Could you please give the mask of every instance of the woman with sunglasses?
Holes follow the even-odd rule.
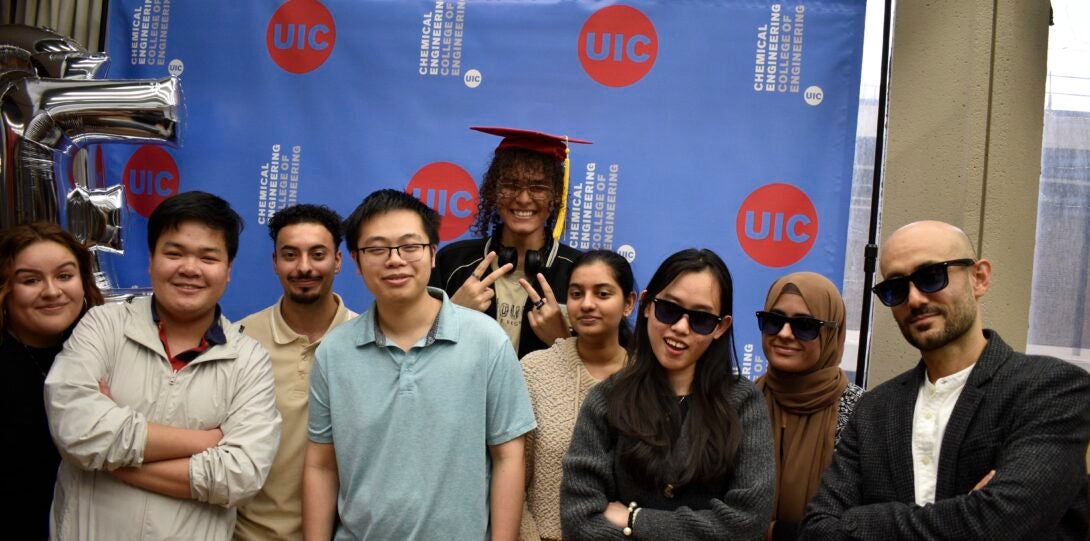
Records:
[[[28,223],[0,231],[0,357],[6,365],[6,389],[3,396],[4,463],[18,466],[9,469],[14,477],[8,482],[21,493],[6,504],[8,515],[19,519],[21,539],[48,539],[49,512],[60,458],[49,433],[43,398],[43,383],[55,357],[74,325],[89,307],[102,304],[104,299],[94,283],[89,252],[70,234],[51,223]]]
[[[767,408],[753,383],[740,377],[731,328],[733,287],[728,268],[713,251],[690,249],[673,254],[662,263],[641,295],[635,335],[627,364],[620,372],[592,389],[583,403],[568,452],[565,457],[560,509],[565,540],[621,539],[761,539],[769,525],[775,473]]]
[[[632,334],[627,318],[635,306],[634,276],[628,261],[617,253],[607,250],[596,250],[580,255],[573,264],[571,278],[567,287],[567,306],[575,337],[557,341],[550,349],[532,352],[521,361],[538,426],[526,437],[527,459],[527,511],[524,515],[521,540],[561,540],[560,506],[561,460],[570,443],[580,405],[592,386],[620,370],[627,357],[626,348]]]
[[[807,271],[787,275],[774,282],[768,292],[763,311],[757,312],[758,325],[762,333],[762,347],[769,364],[768,373],[757,380],[757,386],[764,395],[772,421],[777,477],[775,504],[767,538],[775,540],[797,539],[797,527],[804,515],[807,503],[820,486],[822,472],[830,464],[836,443],[863,390],[850,382],[839,366],[845,343],[845,304],[836,286],[823,276]]]

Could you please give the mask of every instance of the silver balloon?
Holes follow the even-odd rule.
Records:
[[[177,104],[180,99],[177,80],[171,78],[155,81],[128,81],[45,79],[23,76],[11,83],[0,95],[0,122],[4,125],[0,136],[5,150],[3,175],[2,226],[37,220],[60,221],[58,202],[70,188],[66,179],[56,179],[56,158],[71,160],[79,148],[88,144],[112,141],[144,141],[177,142]],[[0,75],[0,82],[10,74]]]
[[[108,55],[89,52],[77,42],[46,29],[23,25],[0,25],[0,72],[15,70],[38,76],[69,79],[91,79],[108,66]]]
[[[20,25],[0,25],[0,204],[0,227],[41,220],[62,223],[94,252],[123,253],[122,211],[125,202],[121,186],[87,185],[86,163],[73,160],[81,150],[94,143],[121,142],[154,142],[175,145],[179,142],[181,95],[179,81],[169,77],[158,80],[96,80],[108,67],[108,55],[89,52],[77,43],[46,29]],[[73,183],[56,171],[72,171]]]

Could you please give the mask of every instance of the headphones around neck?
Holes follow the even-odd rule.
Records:
[[[523,271],[530,283],[536,285],[536,280],[532,278],[543,270],[550,267],[555,250],[556,242],[551,239],[547,232],[546,241],[542,247],[536,250],[530,250],[525,253],[523,264]],[[495,251],[497,255],[496,265],[500,267],[509,263],[513,265],[512,270],[518,269],[518,252],[516,248],[503,245],[500,239],[500,232],[498,231],[489,240],[485,248],[486,255],[489,251]]]

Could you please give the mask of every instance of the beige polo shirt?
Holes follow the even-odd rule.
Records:
[[[302,540],[301,497],[305,450],[308,439],[307,434],[309,376],[319,341],[311,343],[306,336],[298,334],[287,325],[280,312],[281,299],[277,303],[240,321],[244,328],[243,332],[261,343],[269,351],[276,388],[276,405],[283,419],[279,448],[265,484],[260,492],[251,501],[239,508],[234,537],[239,540]],[[341,298],[334,294],[339,308],[326,332],[358,315],[346,308]]]

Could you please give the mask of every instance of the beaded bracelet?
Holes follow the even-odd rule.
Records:
[[[625,537],[629,537],[632,535],[635,516],[638,513],[639,509],[636,502],[631,502],[628,507],[628,515],[627,526],[623,529],[623,533]]]

